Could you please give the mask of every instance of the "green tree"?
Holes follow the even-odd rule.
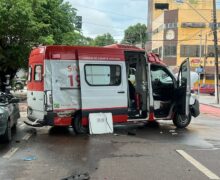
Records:
[[[62,44],[67,45],[80,45],[87,46],[92,45],[93,41],[93,39],[92,38],[83,36],[80,32],[67,32],[69,33],[65,33],[62,40]]]
[[[34,15],[34,21],[36,22],[35,27],[37,29],[35,38],[36,38],[38,44],[44,44],[46,43],[49,37],[50,43],[52,39],[55,42],[52,44],[63,44],[62,40],[67,33],[74,33],[75,27],[76,13],[76,9],[71,6],[68,2],[64,2],[63,0],[32,0],[32,7]]]
[[[27,67],[28,58],[30,51],[32,47],[41,44],[45,45],[48,44],[63,44],[66,36],[70,34],[74,35],[76,14],[76,10],[68,2],[61,0],[0,0],[0,82],[1,90],[5,90],[1,84],[5,81],[4,76],[6,74],[10,74],[13,78],[18,69]],[[78,43],[78,39],[77,41],[74,43]]]
[[[24,0],[19,1],[15,0],[0,0],[0,83],[5,82],[4,75],[9,73],[13,77],[19,67],[27,63],[27,55],[30,49],[30,44],[29,42],[32,37],[32,31],[34,31],[33,27],[34,23],[33,19],[34,15],[31,7],[29,2]]]
[[[81,34],[77,32],[78,33],[72,32],[68,32],[64,34],[62,40],[62,44],[69,45],[83,45],[83,38],[84,38],[82,34],[81,36]]]
[[[140,44],[141,44],[143,48],[144,46],[144,45],[147,40],[147,28],[145,24],[136,23],[138,24],[131,26],[129,26],[124,32],[124,37],[122,41],[122,43],[131,44],[131,45]]]
[[[111,34],[109,33],[108,33],[101,35],[97,36],[91,44],[91,45],[98,46],[104,46],[112,44],[116,43],[115,42],[115,41]]]

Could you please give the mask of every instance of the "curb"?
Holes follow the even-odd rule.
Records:
[[[213,108],[218,109],[220,110],[220,107],[217,107],[213,105],[202,103],[199,104],[203,105],[213,107]]]

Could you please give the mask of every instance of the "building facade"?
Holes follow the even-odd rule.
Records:
[[[174,0],[148,0],[148,34],[149,40],[146,46],[147,51],[152,51],[159,54],[166,64],[173,67],[178,67],[184,59],[189,58],[191,63],[191,67],[195,68],[201,66],[205,67],[206,73],[214,74],[214,47],[212,27],[213,27],[212,18],[212,0],[186,0],[185,3],[178,3]],[[216,18],[220,20],[220,12],[218,9]],[[220,39],[220,35],[219,28],[218,32],[218,36]],[[219,47],[219,60],[220,58],[220,45]],[[220,28],[220,23],[217,23],[218,27]]]

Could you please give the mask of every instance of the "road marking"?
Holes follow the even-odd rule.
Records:
[[[214,179],[216,180],[220,179],[220,177],[215,174],[209,170],[209,169],[204,166],[199,162],[196,160],[191,156],[189,154],[182,150],[175,150],[183,157],[193,165],[204,174],[210,179]]]
[[[12,157],[16,152],[19,148],[11,148],[3,157],[3,158],[8,159]]]
[[[192,150],[201,151],[211,151],[220,150],[220,148],[217,148],[213,147],[215,148],[203,149],[194,149]]]
[[[26,141],[33,135],[31,133],[27,133],[22,139],[22,140],[26,140]]]

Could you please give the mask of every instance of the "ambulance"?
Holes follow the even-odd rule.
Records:
[[[115,44],[105,47],[62,46],[43,46],[33,49],[29,56],[28,87],[27,100],[28,108],[27,112],[28,120],[25,121],[26,124],[37,127],[48,126],[72,126],[76,133],[88,133],[89,115],[93,113],[111,113],[113,124],[136,122],[153,122],[156,120],[172,120],[175,126],[179,128],[184,128],[188,126],[191,121],[192,116],[197,117],[199,114],[199,101],[191,94],[190,79],[190,64],[188,59],[182,62],[177,79],[174,75],[158,56],[152,53],[147,53],[142,49],[131,46]]]

